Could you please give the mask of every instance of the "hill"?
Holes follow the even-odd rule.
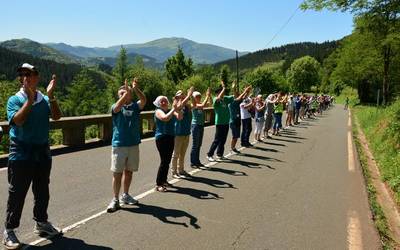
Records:
[[[235,57],[235,50],[229,49],[222,47],[214,45],[208,44],[198,43],[188,39],[172,37],[173,38],[164,38],[141,44],[130,44],[122,45],[126,48],[128,52],[132,52],[149,56],[154,58],[158,60],[158,62],[163,62],[169,57],[175,54],[179,46],[181,47],[185,55],[192,58],[193,61],[197,64],[212,64],[224,60]],[[119,47],[113,46],[115,47],[110,47],[110,49],[119,49]],[[240,56],[245,54],[248,52],[240,52]]]
[[[192,58],[193,61],[197,64],[212,64],[224,60],[235,57],[235,51],[233,50],[214,45],[198,43],[184,38],[163,38],[140,44],[127,44],[123,45],[129,54],[138,54],[145,58],[154,58],[157,63],[164,63],[167,58],[175,54],[178,48],[181,47],[186,55]],[[107,48],[94,48],[79,46],[73,46],[62,43],[47,43],[46,45],[66,54],[68,54],[84,58],[107,58],[116,57],[120,49],[121,45],[112,46]],[[246,54],[248,52],[241,52],[240,55]]]
[[[55,61],[59,63],[79,63],[79,60],[75,57],[67,55],[57,50],[43,44],[27,39],[14,39],[0,43],[0,46],[13,51],[31,55],[42,59]]]
[[[0,78],[11,81],[15,80],[17,75],[16,70],[22,63],[27,62],[37,67],[39,70],[41,78],[41,84],[46,84],[50,81],[52,74],[57,74],[58,83],[60,86],[60,91],[64,91],[67,84],[71,82],[73,78],[82,68],[82,66],[77,64],[67,64],[55,62],[50,60],[46,60],[26,54],[14,51],[4,48],[0,46]]]
[[[286,62],[282,65],[285,71],[290,66],[291,62],[296,59],[304,56],[309,55],[317,59],[320,63],[333,52],[333,50],[337,48],[339,44],[339,41],[328,41],[323,43],[315,43],[309,42],[295,43],[277,47],[262,50],[247,54],[239,58],[239,66],[241,70],[246,69],[254,68],[262,65],[267,62],[277,62],[283,60]],[[231,59],[216,63],[215,66],[219,67],[225,64],[229,66],[232,70],[236,68],[236,63],[235,59]]]

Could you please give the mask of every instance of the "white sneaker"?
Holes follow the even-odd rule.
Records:
[[[120,198],[120,204],[127,205],[134,205],[138,204],[138,200],[134,199],[132,196],[127,193],[123,193]]]
[[[174,173],[173,175],[172,173],[172,177],[176,179],[180,179],[181,177],[178,173]]]
[[[107,208],[107,212],[110,213],[117,211],[120,207],[118,199],[115,198],[114,197]]]
[[[20,248],[21,244],[16,235],[14,230],[5,230],[3,234],[3,238],[2,243],[5,249],[16,249]]]
[[[207,156],[207,160],[210,162],[215,162],[215,159],[211,156]]]

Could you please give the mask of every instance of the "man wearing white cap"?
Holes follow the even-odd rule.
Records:
[[[49,199],[49,187],[51,167],[52,163],[49,145],[49,116],[54,120],[58,120],[62,115],[56,100],[53,95],[56,84],[55,74],[47,87],[47,96],[42,94],[37,88],[39,81],[39,72],[35,67],[25,62],[17,71],[22,87],[19,92],[9,98],[7,105],[7,115],[10,126],[9,137],[10,135],[10,145],[8,169],[9,193],[6,212],[5,230],[3,236],[3,244],[6,249],[14,249],[19,248],[21,244],[15,234],[15,229],[19,227],[21,214],[23,209],[24,201],[28,190],[31,184],[34,197],[33,217],[36,222],[34,232],[40,235],[54,236],[61,233],[48,222],[47,210]]]

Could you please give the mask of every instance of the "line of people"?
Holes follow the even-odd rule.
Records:
[[[192,146],[190,154],[190,167],[195,168],[206,168],[200,160],[200,152],[203,140],[205,119],[204,108],[210,105],[214,107],[215,131],[214,139],[207,153],[207,159],[211,162],[224,160],[224,151],[229,129],[233,135],[230,143],[231,153],[238,154],[237,144],[239,139],[242,147],[252,147],[250,140],[254,118],[255,122],[254,140],[259,141],[270,138],[272,134],[277,136],[282,128],[282,112],[287,111],[286,126],[298,124],[300,119],[314,115],[330,105],[330,97],[284,94],[280,92],[268,95],[265,100],[262,95],[252,96],[252,86],[246,86],[241,93],[236,83],[231,84],[232,95],[228,95],[225,83],[223,81],[212,97],[210,88],[203,95],[192,87],[186,92],[182,90],[177,91],[171,104],[166,96],[159,96],[154,100],[155,142],[159,154],[160,162],[155,182],[155,191],[166,192],[170,185],[167,180],[169,172],[173,178],[188,178],[189,174],[185,170],[185,157],[191,136]],[[52,163],[49,144],[49,116],[54,120],[61,118],[61,112],[53,93],[56,85],[55,75],[47,88],[47,96],[38,91],[39,71],[32,65],[25,63],[17,71],[22,86],[19,92],[9,98],[7,105],[7,114],[10,127],[10,149],[8,165],[9,197],[8,195],[5,229],[3,235],[3,245],[8,249],[16,249],[21,245],[14,231],[19,225],[26,194],[31,184],[34,196],[34,218],[36,222],[34,232],[40,235],[55,236],[61,232],[48,221],[47,209],[49,200],[49,188],[51,167]],[[111,106],[112,120],[112,131],[111,164],[113,197],[107,208],[107,212],[113,212],[119,209],[121,205],[134,205],[138,203],[129,193],[133,173],[139,170],[140,142],[140,113],[146,105],[147,99],[139,87],[138,79],[134,78],[130,85],[127,81],[117,90],[118,100]],[[134,101],[134,95],[138,96],[138,101]]]

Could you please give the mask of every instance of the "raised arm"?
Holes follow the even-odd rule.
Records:
[[[251,88],[251,86],[247,86],[241,94],[236,98],[234,99],[237,101],[243,100],[248,94],[250,92]]]
[[[116,113],[120,112],[122,108],[126,102],[129,98],[130,93],[128,85],[127,80],[125,80],[125,88],[123,91],[122,89],[123,93],[122,95],[116,103],[112,111],[115,113]]]
[[[182,106],[185,106],[190,99],[194,91],[194,87],[193,86],[189,88],[187,95],[182,101]]]
[[[206,97],[201,105],[201,107],[203,107],[207,106],[207,102],[211,99],[211,92],[210,88],[208,88],[206,93]]]
[[[53,75],[51,80],[47,88],[47,94],[49,98],[50,107],[51,113],[51,118],[54,120],[58,120],[61,118],[62,114],[57,101],[54,96],[54,90],[56,86],[56,75]]]
[[[135,77],[132,82],[132,88],[136,95],[137,95],[139,99],[138,103],[140,110],[143,110],[146,104],[147,100],[147,99],[143,92],[139,89],[138,84],[138,79]]]
[[[222,90],[220,92],[217,96],[216,99],[218,101],[220,101],[225,92],[225,85],[223,81],[221,81]]]

